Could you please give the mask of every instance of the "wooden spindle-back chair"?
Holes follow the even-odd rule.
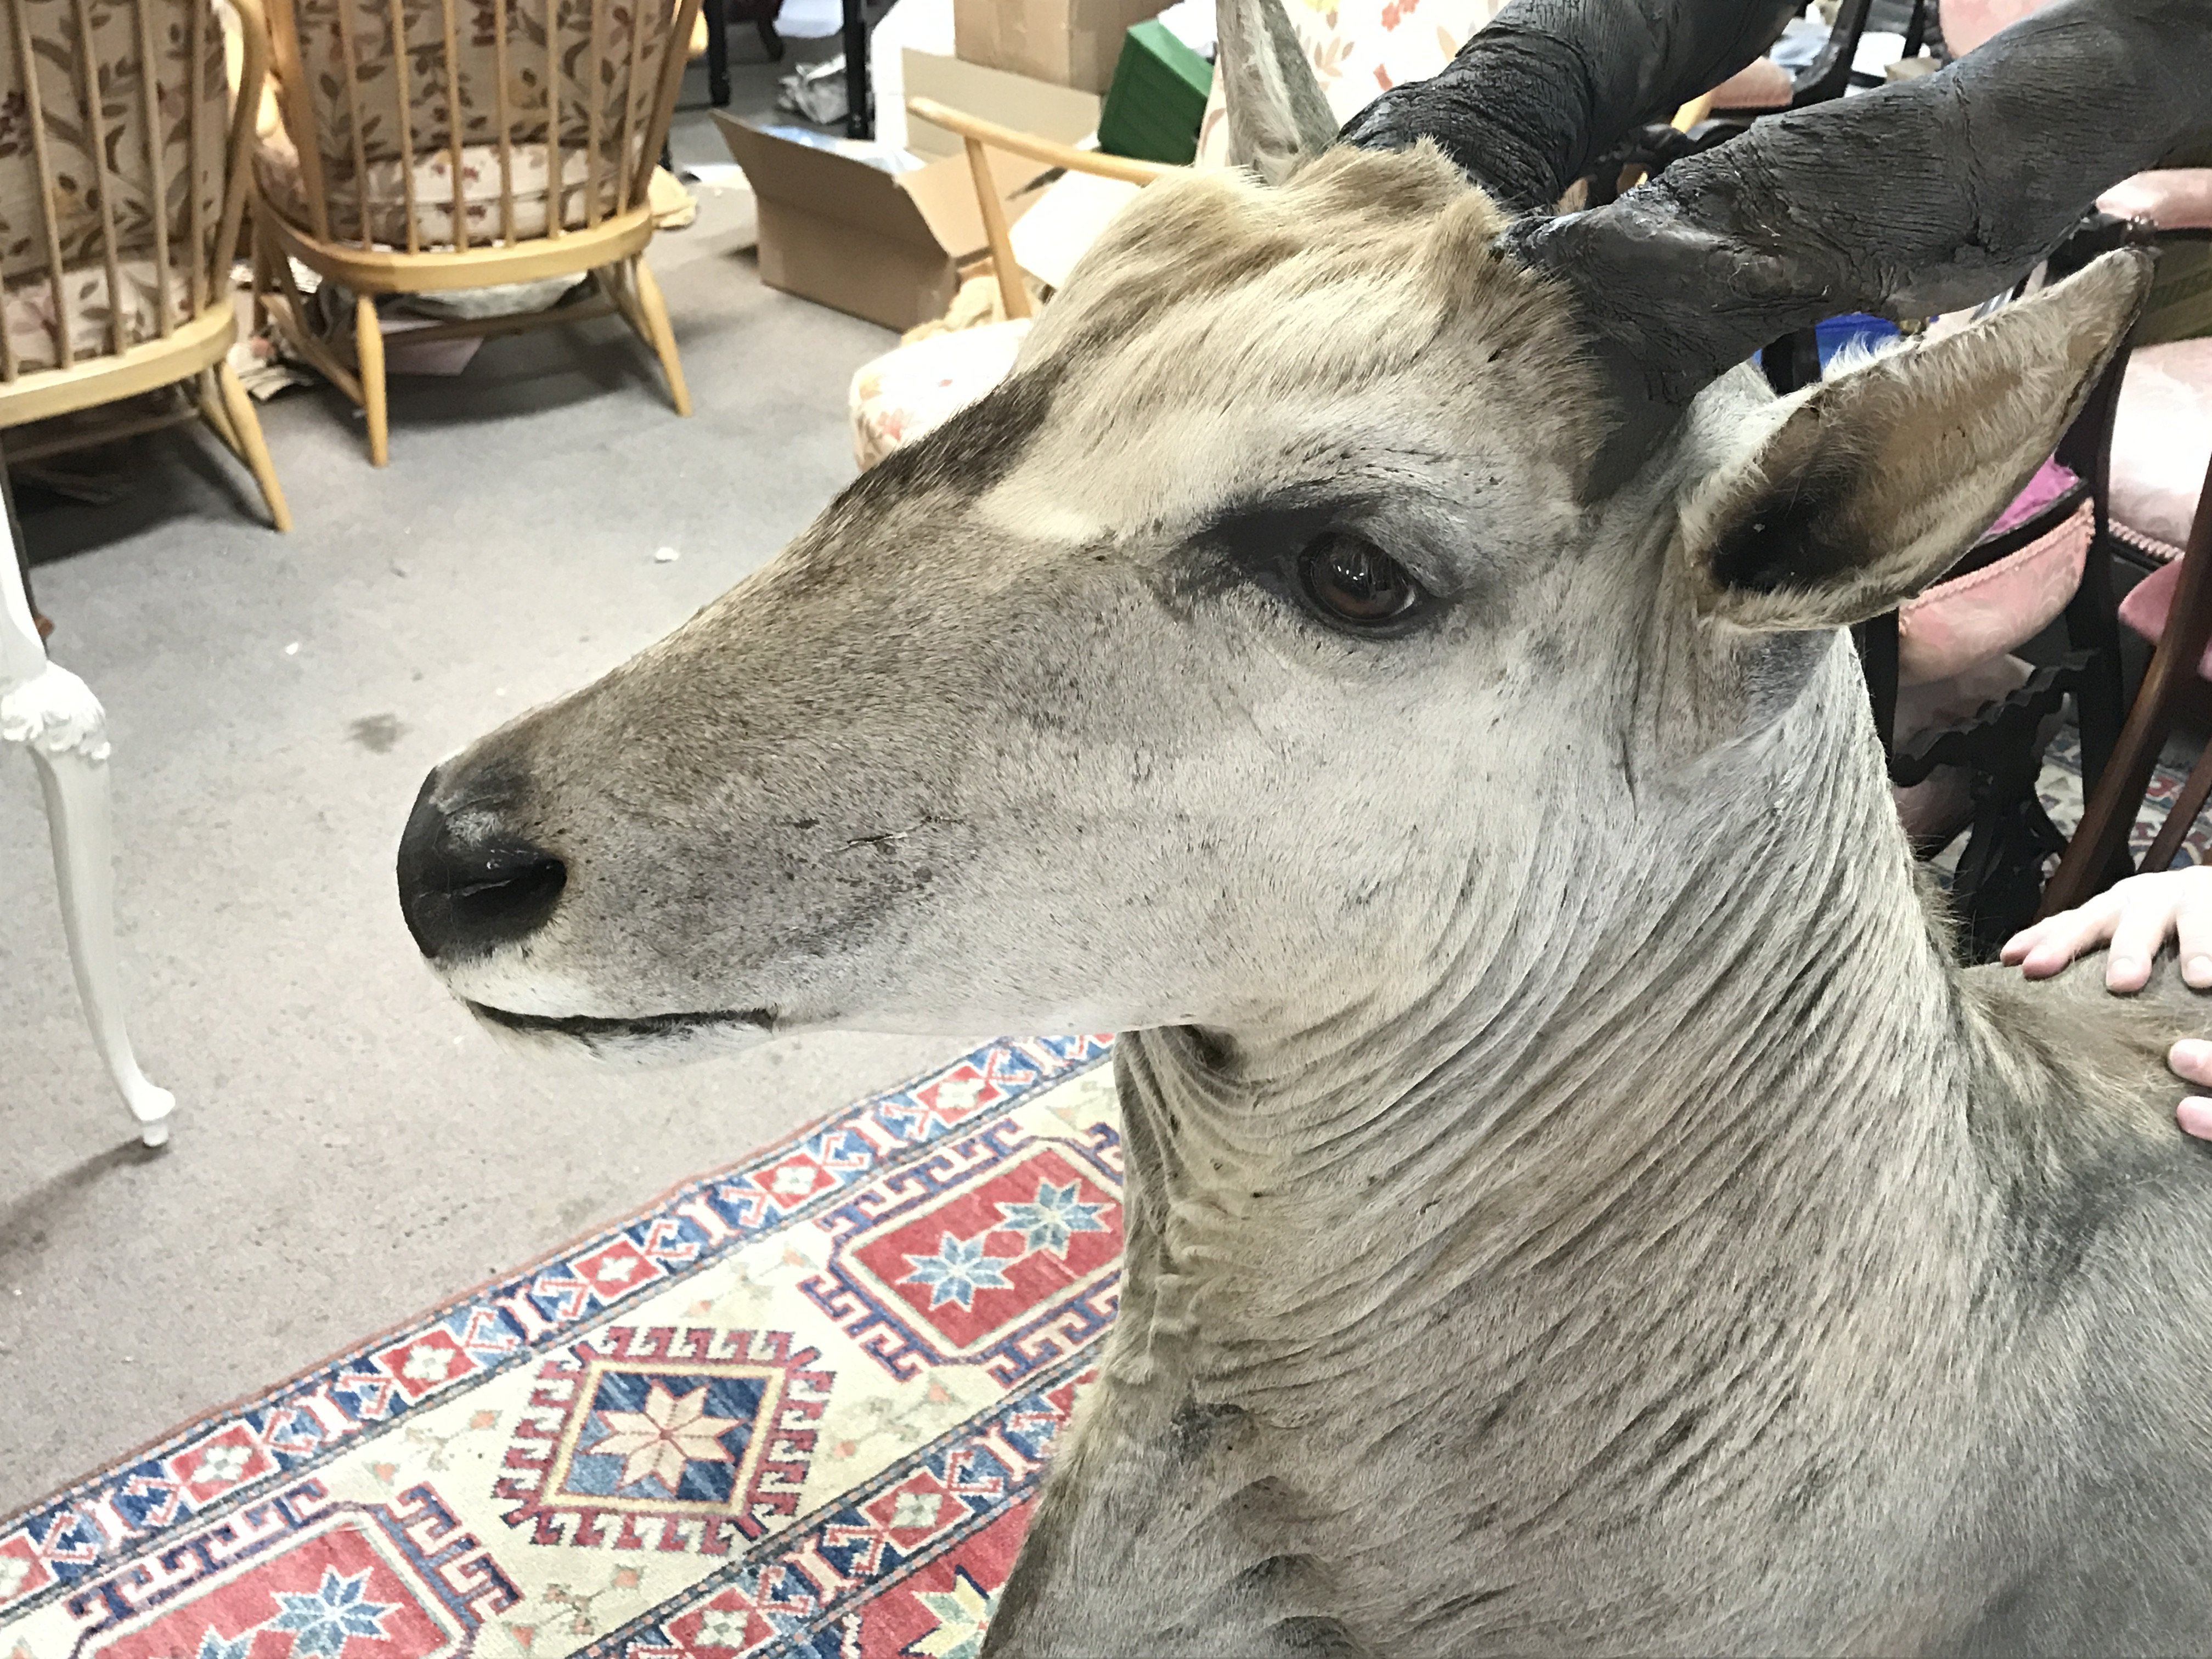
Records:
[[[388,459],[383,349],[374,296],[477,289],[589,272],[593,295],[546,312],[438,324],[408,332],[410,343],[621,313],[659,358],[679,415],[690,409],[665,307],[642,254],[655,227],[647,188],[665,138],[699,0],[270,0],[280,124],[257,150],[257,299],[297,347],[366,410],[373,462]],[[293,279],[290,258],[354,293],[351,351],[319,327]]]
[[[232,98],[225,74],[224,32],[211,0],[0,0],[0,429],[83,410],[188,380],[196,381],[196,404],[9,445],[16,461],[199,416],[252,472],[277,529],[289,529],[289,516],[251,403],[225,360],[237,332],[228,276],[247,186],[252,98]],[[258,84],[269,48],[258,0],[230,0],[248,85]]]

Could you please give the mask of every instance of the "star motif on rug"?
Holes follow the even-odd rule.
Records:
[[[295,1659],[318,1655],[322,1659],[338,1659],[349,1638],[380,1639],[386,1636],[381,1620],[398,1606],[365,1601],[368,1571],[343,1579],[333,1567],[325,1566],[318,1589],[312,1593],[275,1591],[283,1611],[265,1628],[294,1633]]]
[[[226,1638],[211,1626],[205,1629],[199,1646],[192,1659],[250,1659],[250,1650],[257,1628],[250,1628],[234,1638]]]
[[[640,1411],[601,1410],[597,1415],[609,1431],[588,1449],[594,1455],[625,1457],[621,1482],[625,1487],[653,1477],[672,1493],[677,1490],[687,1462],[727,1463],[735,1461],[719,1437],[732,1429],[744,1426],[744,1419],[708,1414],[704,1387],[678,1395],[656,1380]]]
[[[975,1291],[983,1289],[1012,1289],[999,1260],[984,1254],[982,1238],[963,1242],[947,1232],[941,1235],[938,1252],[930,1255],[905,1257],[914,1270],[898,1282],[920,1284],[930,1288],[930,1309],[951,1301],[965,1310],[971,1307]]]
[[[1005,1230],[1020,1233],[1029,1251],[1047,1251],[1064,1258],[1073,1233],[1109,1231],[1107,1224],[1097,1218],[1107,1206],[1078,1201],[1079,1182],[1072,1181],[1060,1187],[1041,1181],[1033,1201],[1024,1203],[998,1203]]]
[[[982,1591],[964,1567],[955,1567],[953,1589],[947,1592],[918,1592],[915,1598],[939,1621],[934,1628],[908,1644],[902,1652],[930,1659],[977,1659],[996,1596]]]

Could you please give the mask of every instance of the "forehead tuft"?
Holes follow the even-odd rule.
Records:
[[[1163,181],[1146,189],[1114,222],[1045,313],[1024,357],[1032,362],[1126,336],[1175,308],[1231,292],[1267,277],[1277,289],[1302,291],[1370,276],[1401,275],[1414,268],[1434,269],[1452,285],[1463,287],[1492,266],[1501,284],[1519,275],[1487,255],[1486,246],[1508,222],[1490,198],[1434,146],[1425,143],[1405,151],[1376,151],[1342,146],[1324,152],[1282,185],[1268,187],[1239,169],[1206,171]],[[1474,259],[1456,271],[1445,268],[1471,252]]]
[[[1167,497],[1256,474],[1267,453],[1286,453],[1323,440],[1340,452],[1415,448],[1433,457],[1512,454],[1516,471],[1557,465],[1578,473],[1605,423],[1601,401],[1565,293],[1497,250],[1507,217],[1440,152],[1426,143],[1401,152],[1333,148],[1277,187],[1237,172],[1195,173],[1148,186],[1110,226],[1029,334],[1014,378],[1049,377],[1058,394],[1028,456],[1040,471],[1030,483],[1066,503],[1109,488],[1124,510],[1166,506]],[[1068,476],[1079,465],[1091,474],[1090,487]]]

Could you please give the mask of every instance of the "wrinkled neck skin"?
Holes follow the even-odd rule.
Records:
[[[1853,1528],[1880,1508],[1892,1558],[1915,1500],[1891,1491],[1895,1445],[1914,1447],[1913,1481],[1931,1529],[1952,1480],[1917,1449],[1964,1439],[1929,1425],[1929,1374],[1980,1364],[1963,1331],[1986,1231],[1966,1124],[1977,1072],[1999,1062],[1918,897],[1845,639],[1811,650],[1803,690],[1774,723],[1664,777],[1612,778],[1609,800],[1561,802],[1504,904],[1493,883],[1445,928],[1431,988],[1417,1000],[1267,1036],[1160,1029],[1123,1036],[1116,1057],[1130,1166],[1125,1297],[1094,1402],[1062,1457],[992,1631],[992,1654],[1721,1650],[1756,1628],[1803,1651],[1882,1644],[1885,1618],[1923,1616],[1941,1586],[1872,1581]],[[1714,1558],[1753,1565],[1724,1590],[1697,1577]]]

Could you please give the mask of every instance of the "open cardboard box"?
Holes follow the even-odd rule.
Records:
[[[917,120],[909,128],[915,155],[797,129],[756,127],[714,112],[732,155],[745,172],[757,202],[760,272],[765,283],[900,331],[944,314],[957,289],[959,268],[985,252],[987,240],[964,148],[955,135]],[[908,89],[1017,129],[1067,143],[1086,136],[1096,127],[1100,100],[1093,95],[909,49],[903,56]],[[996,149],[986,154],[1010,224],[1018,222],[1036,195],[1031,187],[1046,171],[1036,163]]]
[[[943,314],[957,289],[957,265],[984,249],[987,240],[965,155],[902,168],[902,154],[796,129],[757,129],[718,111],[713,112],[735,161],[744,168],[757,198],[759,267],[763,283],[900,331]],[[993,155],[992,171],[1011,222],[1028,205],[1020,194],[1041,171],[1035,163]]]

